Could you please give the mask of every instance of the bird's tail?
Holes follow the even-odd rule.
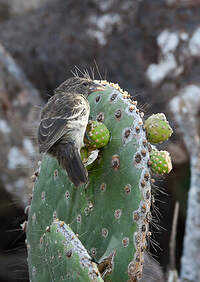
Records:
[[[54,149],[52,153],[57,159],[59,163],[67,172],[69,178],[73,183],[76,187],[80,186],[81,184],[86,183],[88,179],[88,175],[87,170],[83,164],[79,153],[77,148],[75,147],[73,143],[61,144],[63,143],[58,143]]]

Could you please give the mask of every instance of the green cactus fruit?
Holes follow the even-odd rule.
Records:
[[[158,151],[158,150],[154,148],[151,152],[150,154],[151,168],[152,172],[156,174],[160,174],[161,175],[166,174],[170,172],[172,168],[171,158],[170,157],[169,152],[165,151]]]
[[[173,131],[168,122],[164,114],[162,113],[157,113],[159,114],[154,114],[149,117],[145,122],[145,127],[148,141],[153,144],[160,143],[161,143],[164,141],[165,141],[172,135]]]
[[[86,132],[85,142],[89,148],[101,148],[106,146],[109,141],[110,137],[110,135],[109,131],[105,125],[105,124],[102,123],[97,121],[90,121],[88,124]]]
[[[46,155],[43,159],[39,175],[35,183],[31,206],[29,211],[27,231],[28,259],[30,278],[31,282],[72,281],[68,277],[71,272],[65,262],[51,263],[52,257],[59,256],[56,248],[51,246],[52,242],[49,235],[49,256],[45,252],[45,248],[41,248],[40,240],[48,226],[54,224],[55,217],[69,224],[75,234],[79,234],[79,239],[93,259],[99,263],[98,267],[103,280],[119,282],[126,281],[137,281],[142,277],[143,255],[147,245],[147,239],[150,234],[149,230],[151,198],[150,174],[148,145],[142,119],[143,114],[136,107],[137,101],[131,101],[128,93],[123,91],[119,86],[102,81],[106,87],[104,91],[92,93],[89,97],[91,119],[99,122],[108,128],[110,135],[110,139],[106,146],[98,150],[98,157],[94,156],[93,166],[88,172],[89,179],[88,183],[77,188],[70,182],[65,171],[59,166],[56,158]],[[52,274],[59,278],[61,273],[64,280],[51,280]],[[61,246],[63,241],[59,239],[58,245]],[[37,278],[42,274],[42,279]]]

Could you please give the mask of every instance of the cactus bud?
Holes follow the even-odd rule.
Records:
[[[103,123],[96,121],[91,121],[88,123],[87,132],[87,136],[85,139],[85,143],[91,148],[101,148],[107,145],[108,141],[109,143],[110,135],[109,131],[107,128]]]
[[[172,135],[173,131],[168,122],[164,114],[162,113],[157,113],[159,114],[154,114],[149,117],[145,122],[145,126],[147,138],[150,143],[154,144],[159,143],[163,143],[161,142],[165,141]]]
[[[151,166],[152,173],[153,172],[157,174],[165,174],[170,172],[172,168],[171,158],[170,157],[169,152],[165,151],[158,151],[158,150],[154,148],[150,154]]]

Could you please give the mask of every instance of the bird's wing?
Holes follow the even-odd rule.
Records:
[[[47,152],[66,132],[69,122],[78,119],[82,116],[86,114],[86,110],[87,102],[84,97],[77,97],[72,100],[66,99],[66,97],[61,97],[50,101],[44,109],[41,115],[42,119],[40,123],[38,131],[38,135],[39,151],[42,152]]]
[[[38,136],[39,148],[40,153],[42,152],[46,152],[63,136],[65,131],[65,127],[67,122],[66,119],[56,118],[48,118],[42,120],[39,126],[38,132]]]

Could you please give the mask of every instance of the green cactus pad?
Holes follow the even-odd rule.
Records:
[[[80,282],[84,281],[87,282],[94,281],[99,282],[104,280],[101,277],[96,264],[94,263],[84,247],[80,241],[70,228],[70,227],[63,222],[58,220],[59,219],[54,219],[51,225],[46,228],[45,233],[41,236],[40,241],[40,250],[44,255],[44,261],[40,269],[36,268],[33,264],[32,269],[32,275],[35,281],[63,281]]]
[[[89,148],[101,148],[107,145],[108,141],[109,143],[110,135],[109,131],[107,128],[103,123],[96,121],[90,121],[88,124],[86,132],[87,137],[85,138],[85,142]]]
[[[149,234],[149,225],[151,198],[150,176],[148,143],[143,126],[142,115],[136,106],[136,101],[131,101],[127,92],[123,92],[117,85],[101,82],[107,85],[105,91],[92,93],[89,97],[91,119],[105,124],[110,133],[110,140],[107,145],[99,150],[98,157],[88,172],[89,179],[88,183],[77,188],[70,182],[65,171],[59,166],[57,160],[47,155],[43,159],[40,172],[35,184],[31,206],[29,211],[27,233],[29,275],[32,282],[39,282],[32,273],[33,267],[36,273],[43,273],[45,267],[49,274],[40,281],[48,282],[52,271],[66,273],[64,281],[72,281],[67,276],[66,265],[61,263],[58,269],[56,263],[54,268],[50,266],[50,258],[57,255],[56,249],[52,248],[51,257],[46,256],[40,245],[40,240],[48,226],[52,225],[55,217],[69,224],[75,234],[79,234],[79,238],[89,254],[99,263],[99,270],[104,281],[111,281],[120,282],[129,280],[134,281],[141,279],[143,263],[143,253],[147,245],[146,238]]]
[[[150,154],[151,166],[152,173],[153,172],[157,174],[166,174],[170,172],[172,168],[171,158],[170,157],[169,152],[165,151],[159,151],[155,149],[154,148]]]
[[[149,117],[145,122],[145,127],[148,141],[153,144],[160,143],[161,143],[164,141],[165,141],[172,135],[173,131],[168,122],[164,114],[162,113],[157,113],[159,114],[154,114]]]

